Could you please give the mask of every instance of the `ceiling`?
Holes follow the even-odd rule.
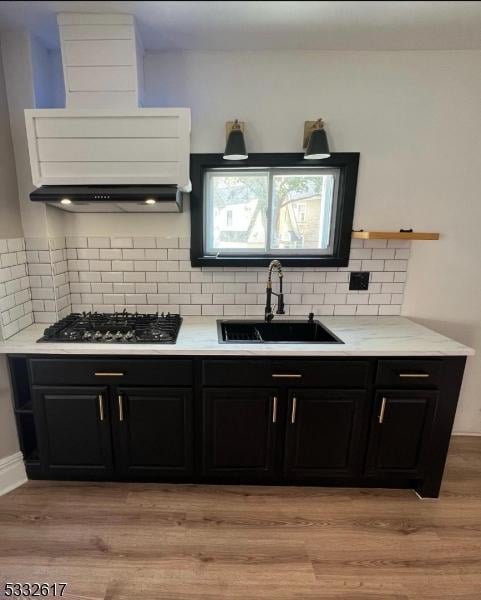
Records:
[[[97,1],[84,2],[72,1],[2,1],[0,5],[0,29],[27,28],[51,49],[59,46],[55,15],[59,12],[121,12],[135,14],[145,48],[152,50],[184,49],[189,50],[254,50],[273,49],[326,50],[481,49],[481,2],[477,1],[205,1]]]

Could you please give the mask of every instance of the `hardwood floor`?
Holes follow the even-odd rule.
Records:
[[[0,499],[0,584],[5,581],[34,582],[68,582],[64,598],[115,600],[208,600],[221,599],[298,600],[331,599],[394,600],[430,599],[441,600],[481,600],[481,438],[453,438],[440,501],[420,501],[412,491],[271,487],[31,482]]]

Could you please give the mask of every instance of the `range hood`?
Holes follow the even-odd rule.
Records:
[[[189,161],[190,155],[190,108],[141,108],[142,84],[142,51],[132,16],[123,14],[90,14],[66,13],[58,15],[66,98],[66,108],[25,109],[25,118],[33,184],[38,188],[30,195],[31,200],[45,202],[72,212],[181,212],[181,193],[190,191]]]
[[[100,185],[96,186],[82,185],[69,185],[65,186],[45,185],[33,191],[30,195],[30,199],[35,202],[43,202],[70,212],[106,213],[119,212],[133,213],[154,212],[182,212],[183,201],[182,193],[177,186],[161,185],[124,185],[112,186]]]

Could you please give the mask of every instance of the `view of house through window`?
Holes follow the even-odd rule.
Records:
[[[332,249],[337,192],[338,170],[330,168],[298,168],[238,169],[234,170],[214,169],[206,173],[205,188],[205,227],[206,253],[224,255],[244,253],[261,254],[329,254]]]

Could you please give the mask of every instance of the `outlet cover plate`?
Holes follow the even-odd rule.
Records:
[[[370,272],[351,272],[350,275],[349,290],[354,290],[363,291],[368,290],[369,286],[369,278]]]

